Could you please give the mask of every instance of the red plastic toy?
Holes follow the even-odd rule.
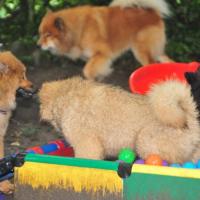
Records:
[[[185,81],[184,73],[187,72],[192,71],[190,72],[196,71],[197,68],[200,67],[200,63],[196,62],[192,62],[190,63],[161,63],[144,66],[138,69],[132,73],[129,79],[129,84],[131,92],[135,93],[144,94],[148,91],[151,86],[151,85],[170,78],[177,78],[181,80],[181,81]]]
[[[50,142],[47,144],[41,146],[37,146],[29,148],[25,151],[28,153],[43,154],[44,154],[60,156],[74,157],[74,151],[72,147],[66,141],[62,140],[56,140],[51,142]]]

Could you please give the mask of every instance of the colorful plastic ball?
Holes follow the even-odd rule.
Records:
[[[149,155],[145,160],[145,164],[149,165],[153,165],[162,166],[163,162],[159,155],[155,154],[151,154],[153,155]]]
[[[177,163],[174,163],[170,165],[170,167],[181,168],[181,165]]]
[[[165,160],[162,161],[162,166],[168,166],[168,162]]]
[[[200,161],[199,159],[196,165],[197,168],[200,168]]]
[[[118,159],[119,160],[123,161],[127,163],[133,163],[136,157],[136,155],[132,150],[128,148],[125,148],[121,150],[119,154]]]
[[[144,164],[146,162],[142,159],[139,159],[135,161],[134,164]]]
[[[182,167],[185,168],[192,169],[196,168],[196,165],[192,162],[187,162],[183,163]]]

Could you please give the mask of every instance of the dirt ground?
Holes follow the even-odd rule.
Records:
[[[55,131],[53,127],[46,123],[40,121],[39,112],[39,101],[36,97],[30,100],[22,99],[17,99],[17,107],[13,114],[11,119],[5,140],[6,155],[17,152],[22,151],[29,147],[38,146],[42,145],[49,141],[51,141],[55,139],[62,138],[62,134]],[[38,88],[40,88],[41,84],[46,81],[55,80],[71,77],[77,75],[81,75],[84,62],[80,61],[72,61],[68,59],[59,57],[60,58],[52,59],[47,61],[41,58],[39,64],[32,64],[27,66],[28,70],[28,77],[34,84]],[[134,70],[137,65],[131,53],[127,53],[124,55],[113,64],[114,70],[112,74],[102,82],[119,86],[129,91],[128,80],[129,76]]]

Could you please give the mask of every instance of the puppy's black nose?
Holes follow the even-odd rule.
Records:
[[[32,98],[34,95],[35,94],[38,92],[38,89],[31,87],[33,88],[28,89],[20,88],[16,91],[16,95],[17,97],[28,98]]]

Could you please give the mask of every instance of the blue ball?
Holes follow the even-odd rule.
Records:
[[[181,167],[185,168],[192,169],[196,168],[196,165],[192,162],[187,162],[183,163],[183,166]]]
[[[199,159],[196,165],[197,168],[200,168],[200,161]]]
[[[174,163],[170,165],[170,167],[174,167],[179,168],[181,167],[181,165],[177,163]]]

